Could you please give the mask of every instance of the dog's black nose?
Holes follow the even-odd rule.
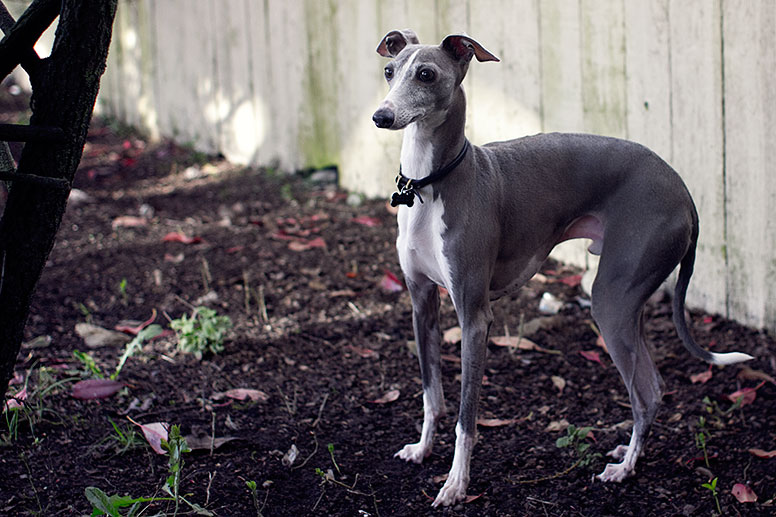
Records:
[[[378,128],[390,128],[393,124],[395,120],[395,116],[391,110],[385,108],[377,109],[372,118],[374,122]]]

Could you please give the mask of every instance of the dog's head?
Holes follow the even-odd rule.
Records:
[[[377,127],[391,129],[401,129],[413,122],[435,116],[440,117],[440,124],[453,98],[453,93],[460,85],[467,72],[469,63],[474,56],[479,61],[499,61],[499,59],[474,40],[466,35],[448,35],[439,46],[421,45],[416,35],[412,30],[407,29],[402,31],[391,31],[382,40],[376,49],[379,54],[392,59],[384,69],[384,74],[389,86],[389,93],[372,117]]]

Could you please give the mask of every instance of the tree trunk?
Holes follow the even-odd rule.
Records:
[[[65,141],[57,144],[30,142],[25,145],[19,162],[18,173],[68,180],[66,186],[60,188],[24,181],[16,181],[12,184],[0,225],[0,391],[4,394],[19,351],[33,293],[55,241],[56,234],[64,212],[73,179],[82,154],[88,128],[106,61],[117,0],[62,0],[59,23],[51,56],[43,60],[31,78],[33,89],[31,126],[59,127],[64,131]]]

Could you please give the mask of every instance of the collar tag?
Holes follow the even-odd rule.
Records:
[[[451,163],[426,177],[421,179],[416,180],[405,177],[401,171],[401,165],[395,181],[398,191],[392,194],[390,202],[391,206],[395,207],[402,204],[411,207],[414,205],[414,197],[417,196],[422,205],[423,201],[418,190],[437,180],[441,179],[458,166],[465,156],[470,146],[468,140],[465,140],[462,149],[456,157]]]

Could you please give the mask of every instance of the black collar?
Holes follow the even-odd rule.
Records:
[[[465,139],[464,144],[462,148],[454,160],[445,166],[425,177],[420,179],[410,179],[403,175],[400,166],[399,173],[396,178],[396,183],[398,191],[392,194],[390,203],[393,207],[403,204],[412,207],[414,203],[414,197],[417,196],[421,203],[424,203],[418,190],[436,181],[441,179],[457,167],[465,157],[470,146],[468,139]]]

